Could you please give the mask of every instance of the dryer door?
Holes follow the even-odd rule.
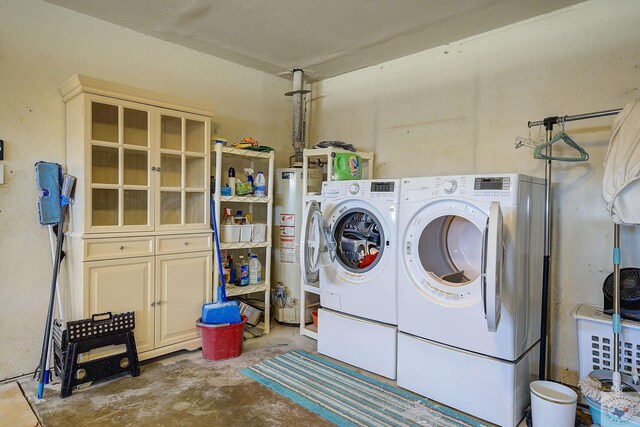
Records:
[[[438,306],[432,312],[453,313],[452,309],[456,308],[485,318],[488,332],[496,332],[500,320],[503,253],[502,215],[499,203],[495,202],[485,207],[479,207],[465,200],[444,199],[432,203],[420,210],[410,221],[406,229],[402,252],[404,264],[413,285],[426,297]],[[476,320],[481,323],[482,318]]]
[[[304,219],[301,238],[301,266],[304,283],[308,285],[317,282],[319,269],[325,266],[330,265],[334,262],[336,254],[336,245],[328,230],[323,219],[319,203],[316,201],[310,201],[305,208]]]
[[[503,218],[499,203],[495,201],[491,203],[490,214],[487,221],[483,239],[484,246],[482,254],[482,289],[484,309],[489,332],[496,332],[499,324],[501,311],[501,290],[503,274],[504,247],[503,240]]]

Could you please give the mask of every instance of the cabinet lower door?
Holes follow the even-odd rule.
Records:
[[[160,347],[198,338],[199,334],[195,325],[197,320],[201,315],[202,305],[211,301],[211,263],[212,257],[211,252],[198,252],[188,254],[166,255],[156,257],[156,274],[159,279],[157,284],[156,295],[156,347]]]
[[[152,304],[154,300],[154,257],[149,257],[89,262],[84,263],[84,276],[88,282],[88,310],[87,317],[94,314],[107,312],[118,313],[129,311],[135,311],[135,329],[134,333],[138,352],[154,349],[154,313]],[[99,353],[92,352],[92,356],[96,353],[99,357]]]

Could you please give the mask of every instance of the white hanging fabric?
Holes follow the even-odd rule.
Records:
[[[640,97],[623,108],[614,121],[612,136],[605,160],[604,165],[605,166],[602,190],[602,194],[612,219],[616,224],[631,225],[640,224]]]

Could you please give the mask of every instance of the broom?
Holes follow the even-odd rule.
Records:
[[[203,323],[212,324],[234,324],[242,321],[238,304],[234,301],[228,301],[226,296],[225,281],[218,233],[215,215],[213,197],[210,196],[211,216],[212,226],[214,235],[220,280],[218,289],[216,302],[203,305],[202,312],[202,319]]]

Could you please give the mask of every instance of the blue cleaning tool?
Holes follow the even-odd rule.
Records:
[[[42,193],[38,200],[39,220],[42,225],[54,225],[59,223],[62,215],[61,195],[62,175],[62,169],[60,165],[56,163],[44,162],[39,162],[35,164],[36,174],[36,179],[38,188]]]
[[[215,216],[213,197],[210,197],[212,228],[213,228],[220,278],[217,299],[215,303],[204,304],[202,308],[202,322],[209,324],[234,324],[242,321],[238,304],[234,301],[228,301],[226,295],[224,272],[221,257],[217,226]]]
[[[64,220],[67,207],[72,201],[71,196],[76,178],[70,175],[61,175],[60,165],[51,163],[39,162],[36,166],[36,170],[38,185],[43,194],[39,201],[40,223],[47,224],[57,217],[57,238],[55,258],[53,269],[49,303],[39,367],[38,390],[38,399],[43,399],[44,385],[49,379],[47,362],[49,351],[54,304],[59,267],[62,256],[62,250],[64,231]]]

